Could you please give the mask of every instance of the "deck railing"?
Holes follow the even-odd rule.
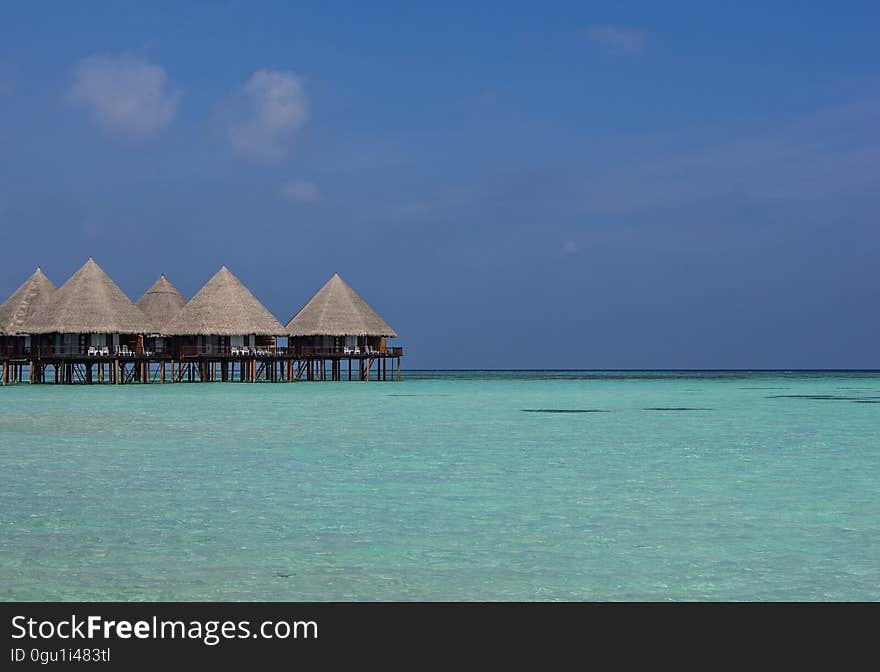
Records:
[[[396,347],[381,349],[369,346],[343,347],[323,347],[299,346],[291,349],[297,356],[314,357],[324,356],[327,357],[367,357],[374,356],[393,357],[402,356],[403,352],[403,347]]]
[[[180,355],[183,357],[218,356],[225,357],[261,357],[280,356],[286,353],[286,348],[272,347],[202,345],[184,345],[180,347]]]
[[[399,357],[403,355],[403,347],[389,347],[382,351],[377,348],[362,346],[352,348],[344,347],[322,347],[300,346],[283,347],[215,346],[204,345],[200,346],[181,346],[179,355],[184,358],[210,356],[251,358],[272,357],[319,357],[334,358]],[[8,359],[65,359],[78,358],[99,360],[105,359],[170,356],[171,350],[143,348],[139,351],[126,346],[107,346],[103,347],[71,345],[32,345],[31,347],[17,346],[7,346],[0,349],[0,357]]]
[[[268,357],[320,357],[335,358],[358,357],[397,357],[403,355],[403,347],[386,348],[385,351],[364,346],[352,348],[342,347],[318,347],[306,346],[272,347],[202,345],[188,345],[180,347],[180,354],[183,358],[209,356],[253,358]]]
[[[125,345],[119,346],[104,346],[56,345],[33,345],[21,355],[25,357],[32,357],[36,359],[61,358],[81,358],[108,359],[142,357],[150,357],[160,354],[149,348],[142,348],[139,352],[136,348]]]

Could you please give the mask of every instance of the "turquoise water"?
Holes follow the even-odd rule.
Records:
[[[409,372],[401,383],[196,384],[65,387],[17,385],[0,391],[0,600],[879,600],[880,592],[880,373],[757,373]]]

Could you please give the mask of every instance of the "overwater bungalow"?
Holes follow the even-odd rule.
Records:
[[[383,354],[387,352],[387,339],[397,337],[396,332],[336,273],[330,279],[286,325],[286,332],[290,339],[290,345],[306,353],[314,351],[342,354],[369,354],[373,352]]]
[[[39,270],[0,307],[0,384],[28,380],[32,383],[157,382],[169,382],[255,381],[341,380],[343,365],[347,360],[349,381],[356,365],[360,380],[387,380],[389,367],[399,381],[402,347],[389,347],[386,341],[397,333],[336,274],[284,327],[226,267],[222,267],[188,303],[163,274],[135,305],[91,258],[57,290]]]
[[[31,350],[29,358],[32,362],[31,382],[39,382],[47,363],[54,363],[57,375],[62,359],[66,361],[65,376],[74,376],[73,360],[88,358],[131,358],[143,354],[143,334],[155,331],[148,319],[91,257],[87,262],[60,287],[53,292],[48,303],[29,318],[21,328],[31,335]],[[98,376],[103,380],[103,365]],[[90,367],[86,378],[91,379]]]
[[[267,353],[276,351],[276,337],[284,334],[284,328],[256,297],[224,265],[173,318],[161,328],[160,334],[171,339],[171,351],[178,359],[205,355],[246,355]]]
[[[384,368],[376,373],[383,377],[385,360],[390,357],[397,358],[398,369],[402,348],[388,348],[387,339],[398,337],[393,328],[383,319],[336,273],[325,284],[285,326],[289,339],[289,348],[299,356],[349,358],[349,378],[351,371],[351,358],[360,361],[360,378],[368,377],[373,358]]]
[[[56,288],[38,266],[35,271],[0,307],[0,358],[8,362],[12,360],[21,360],[15,366],[2,365],[2,382],[7,383],[11,377],[15,380],[20,379],[24,359],[31,351],[31,336],[25,329],[26,324],[34,314],[45,308]]]
[[[166,339],[161,334],[161,329],[170,322],[185,305],[187,301],[163,273],[159,278],[144,294],[135,304],[146,316],[150,322],[156,329],[156,333],[149,333],[145,339],[145,348],[159,354],[164,353],[170,349],[166,347]]]

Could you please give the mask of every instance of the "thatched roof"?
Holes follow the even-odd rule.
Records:
[[[224,265],[159,333],[167,335],[219,335],[226,336],[254,334],[272,336],[285,334],[284,329],[278,321]]]
[[[286,327],[289,336],[376,336],[397,337],[396,332],[336,273],[289,322]]]
[[[23,325],[23,329],[29,334],[58,333],[106,333],[135,334],[150,333],[152,329],[147,318],[129,299],[105,272],[90,258],[70,279],[54,292],[48,304]]]
[[[158,279],[135,304],[147,317],[151,323],[159,330],[170,321],[185,304],[186,300],[174,286],[167,279],[163,273]]]
[[[46,306],[56,288],[52,282],[45,276],[38,266],[35,271],[0,307],[0,335],[23,335],[27,333],[22,331],[22,326],[35,314],[39,312]]]

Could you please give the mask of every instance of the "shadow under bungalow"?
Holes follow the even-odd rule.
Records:
[[[284,325],[224,266],[188,301],[163,274],[135,304],[91,258],[57,289],[39,267],[0,307],[0,385],[19,382],[64,384],[241,381],[292,382],[302,380],[400,380],[402,348],[387,343],[398,335],[337,273]]]

